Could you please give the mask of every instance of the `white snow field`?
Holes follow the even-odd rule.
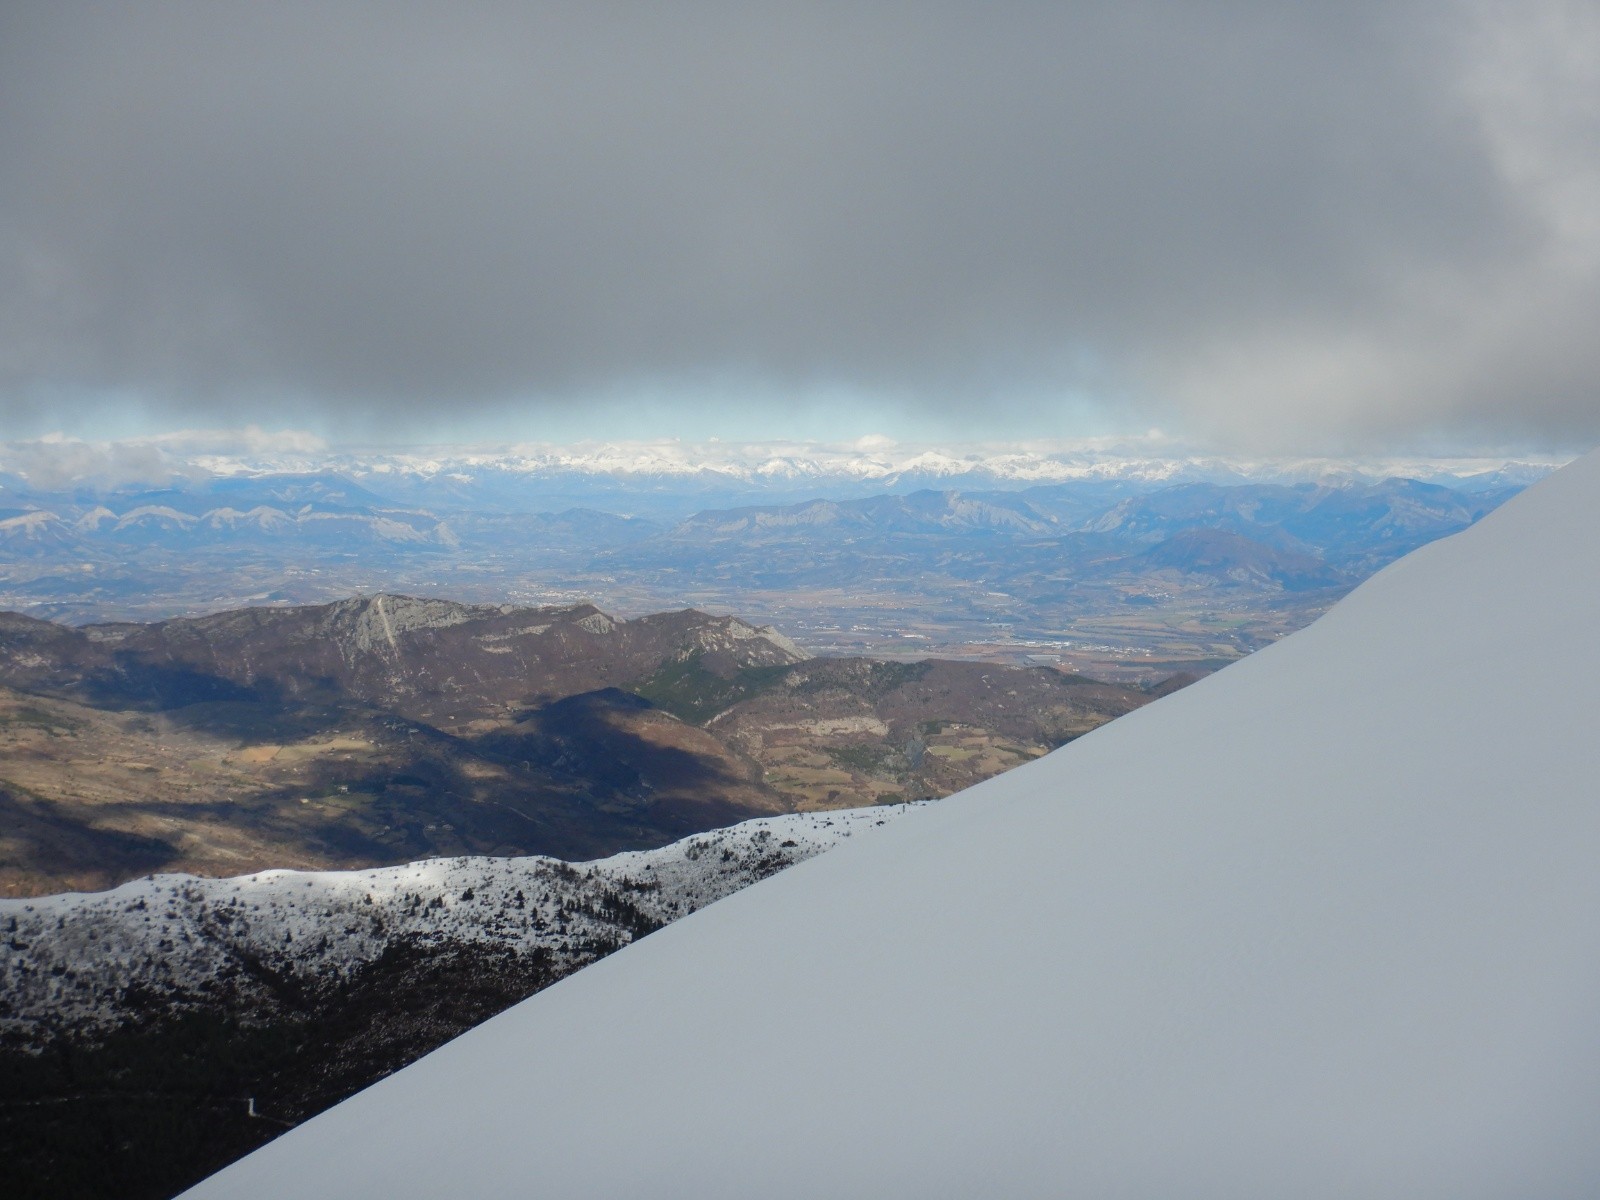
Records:
[[[1588,455],[1459,535],[1430,545],[1383,571],[1307,630],[1039,760],[847,843],[683,920],[552,987],[228,1168],[189,1193],[196,1197],[900,1198],[1067,1197],[1099,1200],[1593,1200],[1600,1187],[1600,457]]]

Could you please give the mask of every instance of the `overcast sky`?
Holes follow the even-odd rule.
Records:
[[[1439,442],[1580,447],[1600,442],[1600,7],[1593,3],[1062,4],[416,4],[9,1],[0,7],[0,398],[10,436],[263,424],[363,439],[674,433],[1003,436],[1163,429],[1230,447],[1328,451]]]

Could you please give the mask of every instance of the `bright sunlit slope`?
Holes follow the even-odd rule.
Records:
[[[727,899],[566,980],[230,1168],[195,1191],[200,1196],[862,1197],[1074,1197],[1129,1200],[1575,1200],[1600,1191],[1600,458],[1587,456],[1462,534],[1422,549],[1381,573],[1307,630],[1061,750]]]

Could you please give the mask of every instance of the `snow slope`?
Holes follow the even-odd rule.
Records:
[[[689,917],[545,991],[211,1178],[193,1196],[873,1197],[1083,1197],[1087,1200],[1559,1200],[1600,1195],[1600,641],[1594,625],[1600,585],[1600,457],[1589,455],[1456,537],[1427,546],[1380,573],[1313,626],[1194,686],[1110,724],[1054,754],[864,836]]]
[[[231,1014],[252,1004],[257,1020],[280,1017],[266,973],[314,985],[348,977],[401,943],[432,949],[481,942],[524,956],[542,952],[557,970],[576,969],[646,929],[664,925],[865,830],[902,817],[917,807],[905,805],[756,819],[646,851],[634,851],[576,865],[545,857],[456,857],[367,870],[311,872],[276,870],[225,879],[166,873],[132,881],[111,891],[0,900],[0,1034],[25,1041],[65,1030],[92,1042],[96,1030],[152,1015],[224,1004]]]

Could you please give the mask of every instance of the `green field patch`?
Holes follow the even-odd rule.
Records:
[[[701,725],[734,704],[778,685],[790,666],[745,667],[726,677],[705,668],[701,652],[696,652],[683,659],[665,664],[632,691],[661,709],[691,724]]]
[[[0,727],[35,728],[52,733],[74,732],[82,727],[82,722],[58,715],[33,706],[22,706],[5,713],[0,713]]]
[[[892,748],[881,745],[862,744],[823,748],[824,752],[837,763],[846,768],[870,774],[882,773],[893,769],[892,761],[898,756]]]

